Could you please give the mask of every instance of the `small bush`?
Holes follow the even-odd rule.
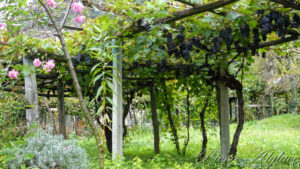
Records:
[[[54,168],[58,169],[62,168],[67,169],[67,168],[74,169],[83,169],[87,168],[86,161],[86,153],[84,149],[80,147],[76,144],[75,140],[64,140],[61,135],[57,136],[58,135],[51,135],[50,132],[45,132],[39,129],[36,134],[32,137],[28,137],[26,146],[20,148],[15,154],[15,159],[8,161],[8,168],[13,168],[11,169],[19,168],[23,165],[32,168],[36,168],[45,169]]]

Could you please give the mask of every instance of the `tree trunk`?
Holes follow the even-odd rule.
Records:
[[[159,124],[157,112],[156,103],[156,95],[154,83],[151,83],[150,85],[150,89],[151,105],[152,120],[153,124],[154,138],[154,151],[156,154],[160,153],[160,149],[159,144],[160,140],[159,135]]]
[[[164,97],[165,97],[164,101],[166,108],[168,116],[168,118],[172,132],[174,139],[174,140],[178,154],[180,154],[180,148],[178,138],[177,131],[172,118],[171,113],[170,104],[169,106],[168,100],[166,88],[166,85],[164,84],[163,83],[164,87]]]
[[[29,128],[32,123],[34,122],[38,123],[39,118],[38,103],[38,96],[36,78],[35,71],[33,65],[33,58],[30,56],[25,56],[24,58],[23,56],[24,71],[25,89],[26,99],[29,105],[34,106],[30,108],[31,109],[26,108],[26,115],[27,127]]]
[[[239,110],[238,112],[239,108],[239,101],[238,100],[240,99],[236,98],[235,107],[235,121],[238,122],[239,120],[239,116],[238,114]]]
[[[190,129],[189,131],[190,125],[190,109],[189,94],[189,90],[187,86],[186,85],[187,94],[186,99],[187,109],[187,113],[188,117],[187,118],[187,138],[184,145],[183,151],[183,155],[185,155],[187,146],[188,146],[190,137]]]
[[[221,152],[221,158],[222,162],[226,161],[228,158],[228,154],[230,146],[230,139],[229,120],[229,104],[228,87],[226,86],[226,82],[221,77],[225,77],[227,68],[226,65],[227,61],[226,61],[225,57],[220,59],[219,66],[219,74],[220,78],[218,78],[216,86],[217,90],[217,94],[218,110],[220,122],[220,132]]]
[[[66,119],[65,115],[64,98],[64,82],[62,78],[61,80],[60,78],[59,83],[57,87],[58,97],[58,104],[59,120],[59,134],[62,134],[66,140]]]
[[[208,142],[206,131],[205,124],[205,115],[206,109],[208,105],[209,99],[207,99],[205,104],[201,112],[200,113],[201,126],[202,138],[203,136],[202,145],[202,149],[200,154],[197,160],[198,162],[202,160],[205,157],[206,153],[207,142]]]
[[[236,94],[238,98],[238,124],[234,135],[232,144],[231,145],[230,151],[230,155],[233,155],[235,158],[237,151],[237,147],[239,139],[239,137],[243,128],[244,122],[244,112],[243,108],[244,106],[243,93],[242,89],[236,89]]]
[[[232,110],[232,103],[233,99],[231,98],[229,98],[229,102],[230,116],[229,121],[232,122],[232,113],[233,115]]]

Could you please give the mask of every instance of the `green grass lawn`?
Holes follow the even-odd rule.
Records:
[[[128,168],[132,169],[137,168],[162,168],[160,169],[173,168],[267,168],[267,166],[272,160],[272,158],[278,157],[283,151],[284,153],[281,157],[280,162],[275,162],[269,167],[278,169],[285,168],[300,168],[299,163],[300,165],[300,116],[288,114],[289,115],[281,115],[259,121],[254,121],[246,122],[240,138],[238,149],[237,159],[228,167],[225,166],[215,160],[216,155],[212,155],[205,161],[201,163],[196,163],[196,159],[201,149],[201,143],[202,141],[200,129],[191,129],[191,137],[189,145],[188,144],[186,155],[178,155],[172,140],[171,134],[167,132],[161,132],[160,143],[161,152],[159,155],[155,155],[153,151],[153,136],[150,129],[141,129],[130,132],[124,142],[124,154],[125,160],[118,163],[112,162],[108,154],[106,154],[106,161],[105,159],[106,168]],[[219,154],[220,145],[219,140],[219,132],[218,128],[210,127],[208,130],[208,154]],[[89,167],[91,168],[95,168],[97,164],[95,144],[93,139],[81,139],[80,144],[87,150]],[[182,148],[186,133],[184,130],[179,132],[181,147]],[[256,161],[256,163],[251,163],[259,154],[268,150],[268,152],[263,159],[263,153]],[[231,124],[231,134],[233,136],[236,124]],[[292,166],[292,161],[297,157],[297,161]],[[259,161],[264,161],[260,165]],[[266,162],[269,156],[269,162]],[[284,157],[286,162],[282,161]]]

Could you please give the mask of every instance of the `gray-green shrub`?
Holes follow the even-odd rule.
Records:
[[[22,165],[32,168],[36,168],[45,169],[54,168],[58,169],[62,168],[67,169],[83,169],[87,168],[86,161],[86,153],[84,149],[77,145],[76,140],[71,139],[66,141],[61,135],[53,135],[48,132],[45,132],[39,129],[34,136],[27,139],[27,144],[23,147],[18,150],[15,155],[15,159],[8,161],[8,168],[21,168]]]

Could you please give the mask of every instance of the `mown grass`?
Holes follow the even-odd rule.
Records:
[[[208,130],[208,154],[213,154],[207,160],[201,163],[197,163],[196,160],[201,150],[201,145],[202,139],[200,129],[191,129],[191,138],[185,156],[178,154],[172,140],[171,134],[167,132],[162,132],[160,136],[160,143],[161,153],[158,155],[154,154],[153,149],[153,136],[150,129],[140,129],[130,132],[124,142],[124,161],[116,163],[112,161],[108,153],[106,153],[106,158],[105,162],[106,168],[128,168],[132,169],[139,168],[159,168],[163,169],[170,168],[240,168],[267,168],[270,163],[266,162],[267,157],[273,152],[274,154],[269,158],[278,157],[283,151],[284,153],[282,157],[291,157],[285,162],[274,162],[269,168],[298,168],[297,164],[300,164],[300,116],[288,114],[273,117],[259,121],[254,121],[246,122],[240,138],[238,149],[237,159],[227,166],[225,166],[214,159],[218,156],[213,153],[219,154],[220,145],[219,138],[219,132],[218,128],[210,127]],[[80,140],[80,145],[87,149],[88,157],[89,168],[96,168],[97,164],[95,144],[93,139],[84,138]],[[179,132],[181,147],[182,148],[186,133],[187,132],[183,130]],[[258,154],[265,151],[269,152],[264,159],[261,160],[262,156],[255,161],[256,163],[250,162],[260,155]],[[233,136],[236,124],[231,124],[231,135]],[[292,165],[292,157],[297,158],[297,161]],[[259,164],[259,160],[263,161],[263,163]]]

